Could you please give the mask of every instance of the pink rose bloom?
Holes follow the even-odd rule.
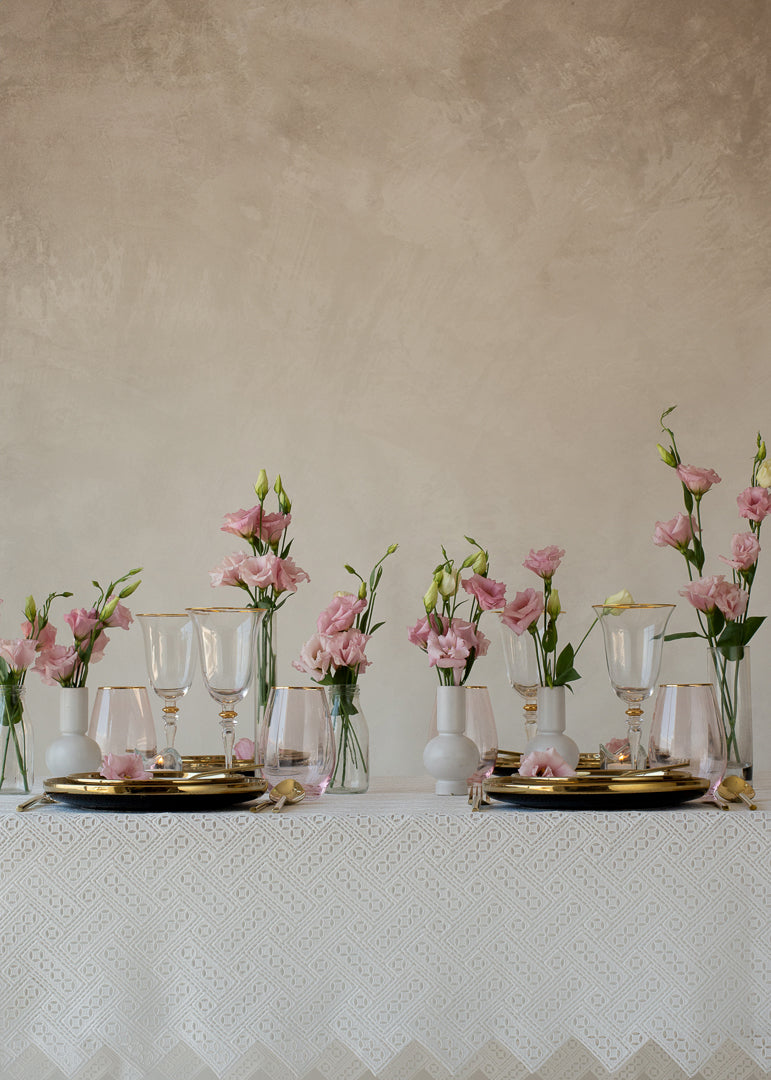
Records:
[[[518,771],[520,776],[527,777],[569,777],[577,775],[552,746],[543,751],[532,751],[521,759]]]
[[[670,546],[680,549],[686,548],[699,529],[695,517],[679,513],[674,518],[666,522],[656,522],[653,538],[653,543],[660,547]]]
[[[77,641],[81,641],[88,638],[99,620],[96,610],[92,609],[74,609],[64,616],[65,621],[71,628],[74,636]]]
[[[516,596],[506,605],[500,615],[501,621],[515,633],[519,636],[541,617],[544,610],[543,596],[530,587],[522,592],[517,592]]]
[[[33,669],[40,674],[43,683],[47,685],[55,685],[71,675],[78,660],[78,654],[75,646],[59,646],[55,645],[44,650],[39,653]]]
[[[469,646],[462,636],[459,636],[454,628],[450,627],[445,634],[439,635],[434,631],[430,631],[427,643],[427,652],[429,659],[429,666],[437,666],[444,669],[454,669],[454,680],[457,685],[460,681],[462,669],[464,669],[470,652]]]
[[[739,516],[760,523],[771,511],[771,493],[768,489],[761,487],[748,487],[736,499],[739,510]]]
[[[105,625],[112,628],[119,628],[127,630],[133,621],[133,617],[130,611],[126,606],[119,602],[116,607],[114,612],[107,621]],[[114,598],[109,597],[108,601]]]
[[[299,658],[292,662],[292,666],[298,670],[307,674],[316,679],[323,679],[328,672],[332,661],[332,656],[328,646],[329,639],[318,634],[314,634],[303,646]]]
[[[505,602],[506,585],[474,573],[470,578],[462,580],[461,584],[465,591],[476,598],[482,610],[487,611],[502,608]]]
[[[146,770],[141,755],[130,753],[125,755],[109,754],[104,758],[99,775],[110,780],[132,779],[143,780],[151,778],[152,774]]]
[[[747,570],[756,563],[761,549],[756,536],[752,533],[734,534],[731,543],[731,552],[732,558],[721,556],[719,558],[733,568],[742,571]]]
[[[467,621],[456,618],[452,620],[452,628],[455,632],[458,638],[464,640],[470,652],[473,648],[475,652],[475,658],[483,657],[487,653],[490,643],[488,638],[473,624]]]
[[[734,621],[745,613],[748,601],[748,594],[740,585],[729,582],[725,582],[718,592],[716,605],[728,621]]]
[[[367,603],[366,599],[360,599],[355,594],[346,593],[335,597],[329,606],[321,612],[317,620],[317,629],[320,634],[331,634],[347,630],[353,625],[356,616],[366,608]]]
[[[679,590],[679,594],[689,600],[693,607],[701,611],[708,612],[718,606],[718,598],[725,583],[724,575],[717,575],[696,579]]]
[[[527,569],[531,570],[539,576],[545,579],[551,579],[558,568],[566,551],[553,545],[537,551],[531,550],[523,565]]]
[[[328,648],[332,656],[332,664],[336,670],[341,667],[358,667],[361,672],[370,664],[365,655],[366,646],[371,636],[355,628],[351,628],[343,632],[326,637]]]
[[[254,741],[244,736],[234,744],[233,751],[235,758],[242,761],[254,760],[254,754],[255,746]]]
[[[296,592],[299,584],[305,581],[309,582],[310,578],[306,571],[296,565],[292,557],[287,557],[283,559],[277,557],[274,571],[275,577],[275,588],[278,593],[286,591]]]
[[[681,464],[676,467],[676,472],[681,481],[692,494],[701,495],[709,491],[712,486],[721,482],[721,478],[714,470],[695,467]]]
[[[408,641],[413,644],[426,650],[429,634],[432,630],[436,631],[437,619],[441,624],[443,634],[447,630],[449,623],[447,616],[438,616],[432,613],[430,624],[428,616],[425,616],[421,619],[412,627],[408,629]]]
[[[227,586],[237,586],[241,584],[241,568],[248,556],[243,552],[237,552],[224,558],[223,562],[213,570],[209,572],[212,587]]]
[[[19,672],[26,670],[37,658],[37,646],[35,640],[23,639],[2,639],[0,643],[0,655],[14,672]]]
[[[275,513],[264,513],[262,506],[258,505],[248,510],[243,509],[225,515],[226,524],[222,526],[221,530],[238,536],[250,542],[256,538],[273,545],[278,542],[282,534],[291,522],[291,514]]]

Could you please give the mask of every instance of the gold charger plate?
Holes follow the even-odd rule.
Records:
[[[499,750],[497,754],[496,763],[494,770],[495,775],[507,776],[517,772],[521,759],[524,755],[520,752]],[[579,757],[578,770],[601,769],[601,759],[599,753],[582,753]]]
[[[199,755],[182,757],[183,770],[187,773],[209,771],[220,769],[224,772],[225,766],[225,758],[223,753],[219,755]],[[253,776],[256,772],[254,760],[234,759],[230,773],[237,773],[247,776]]]
[[[258,798],[266,791],[268,786],[266,780],[239,774],[198,778],[167,774],[144,780],[108,780],[95,773],[84,773],[44,780],[44,790],[54,800],[79,809],[125,811],[173,811],[196,812],[222,809]]]
[[[626,775],[602,770],[590,770],[585,774],[572,777],[522,777],[518,775],[494,777],[485,782],[485,790],[492,798],[521,809],[582,810],[613,810],[670,808],[701,797],[709,790],[709,780],[683,772],[660,773],[653,770],[650,775]]]

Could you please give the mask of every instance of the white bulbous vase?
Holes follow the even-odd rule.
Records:
[[[45,755],[46,765],[50,776],[66,776],[74,773],[95,772],[100,769],[102,761],[102,753],[98,743],[87,735],[89,718],[88,711],[88,687],[62,687],[60,691],[59,736],[48,747]]]
[[[437,736],[429,741],[424,750],[423,763],[428,773],[436,780],[435,791],[436,795],[468,795],[468,780],[475,772],[479,759],[479,751],[475,743],[464,734],[466,723],[466,688],[458,686],[438,686],[437,691],[436,706]]]
[[[527,742],[524,753],[528,754],[533,751],[544,751],[552,747],[572,769],[576,769],[579,759],[579,747],[573,740],[564,734],[566,723],[566,686],[549,687],[539,686],[537,693],[537,730],[535,736]]]

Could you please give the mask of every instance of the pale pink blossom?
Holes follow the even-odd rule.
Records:
[[[319,615],[317,621],[317,629],[320,634],[329,634],[341,632],[349,629],[353,624],[357,615],[366,609],[367,601],[351,593],[345,593],[335,596],[330,604]]]
[[[235,758],[239,760],[246,761],[254,760],[254,754],[255,746],[254,741],[247,737],[243,737],[234,743],[233,751]]]
[[[74,609],[64,616],[64,620],[70,627],[76,640],[81,641],[89,637],[99,621],[97,612],[95,608],[87,609]]]
[[[693,607],[700,611],[709,612],[716,607],[721,588],[725,583],[724,575],[714,575],[696,579],[679,590],[679,594],[687,599]]]
[[[544,579],[550,580],[560,565],[562,559],[565,555],[565,550],[552,545],[539,550],[531,550],[523,564],[524,568],[529,569]]]
[[[502,608],[505,602],[506,585],[474,573],[470,578],[462,580],[461,584],[465,591],[476,598],[482,610],[487,611]]]
[[[421,648],[426,649],[429,633],[433,631],[438,633],[438,626],[441,625],[441,633],[446,632],[449,624],[449,619],[445,616],[439,616],[433,613],[430,617],[426,616],[418,620],[414,626],[408,629],[408,641],[413,644]]]
[[[109,780],[145,780],[151,778],[152,774],[146,770],[142,758],[139,754],[129,753],[124,755],[108,754],[103,760],[99,775]]]
[[[452,620],[451,625],[457,636],[465,641],[470,651],[473,649],[475,653],[475,658],[483,657],[487,652],[489,647],[490,641],[479,628],[472,623],[461,619],[456,618]]]
[[[119,602],[114,611],[105,624],[107,626],[111,628],[119,628],[127,630],[133,621],[133,617],[130,611],[126,606]],[[114,598],[108,597],[108,602]]]
[[[662,547],[669,546],[684,550],[699,530],[695,516],[678,513],[675,517],[666,522],[657,521],[653,537],[653,544]]]
[[[677,474],[681,481],[692,494],[701,495],[709,491],[712,486],[721,482],[721,478],[714,470],[707,468],[700,468],[681,464],[676,467]]]
[[[102,630],[95,640],[88,659],[90,663],[96,663],[102,659],[107,645],[110,639]]]
[[[248,557],[245,552],[236,552],[224,558],[221,564],[209,572],[212,587],[227,586],[237,586],[241,584],[241,567]]]
[[[239,568],[239,577],[241,582],[253,588],[266,589],[276,585],[276,565],[279,561],[277,556],[269,552],[260,556],[248,556],[244,559]]]
[[[287,591],[296,592],[299,584],[303,582],[309,582],[310,578],[306,571],[296,565],[291,557],[277,559],[275,570],[275,589],[277,593]]]
[[[460,681],[462,671],[465,667],[471,651],[467,642],[463,637],[458,635],[454,628],[450,627],[445,634],[440,635],[433,631],[429,633],[427,644],[427,652],[429,659],[429,666],[437,666],[443,669],[454,669],[454,681],[457,685]]]
[[[543,596],[531,587],[518,593],[504,608],[500,615],[501,621],[515,633],[519,636],[526,631],[540,618],[544,610],[544,603]]]
[[[37,654],[37,648],[35,640],[21,639],[1,639],[0,644],[0,656],[14,672],[24,671],[35,661]]]
[[[272,545],[277,544],[282,534],[291,522],[291,514],[275,513],[265,513],[260,504],[250,509],[241,509],[234,513],[225,514],[226,524],[222,526],[221,530],[238,536],[250,541],[257,539]]]
[[[747,609],[748,593],[739,585],[732,582],[724,582],[718,592],[716,599],[717,606],[727,620],[734,621],[742,616]]]
[[[318,634],[313,634],[303,646],[299,658],[291,662],[292,666],[302,672],[306,673],[316,680],[323,679],[327,674],[332,663],[332,655],[329,648],[329,638]]]
[[[325,637],[326,646],[332,657],[332,665],[336,671],[340,667],[358,668],[361,673],[369,664],[364,651],[371,636],[354,627],[348,630]]]
[[[37,646],[38,651],[49,648],[55,644],[57,632],[55,627],[48,621],[42,630],[38,630],[38,620],[36,615],[34,624],[25,620],[22,624],[21,628],[25,637],[35,641]]]
[[[78,654],[74,645],[70,646],[53,645],[49,648],[43,650],[39,653],[33,669],[40,674],[42,681],[47,685],[54,685],[70,677],[78,660]]]
[[[757,538],[752,532],[733,535],[731,543],[731,559],[724,556],[718,556],[722,561],[737,570],[746,571],[756,563],[761,549]]]
[[[739,516],[755,522],[762,522],[771,511],[771,491],[763,487],[747,487],[736,499],[739,510]]]
[[[527,777],[569,777],[577,775],[575,771],[564,760],[552,746],[543,751],[532,751],[521,759],[518,771],[520,776]]]

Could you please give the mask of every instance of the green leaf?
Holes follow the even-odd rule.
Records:
[[[480,547],[476,540],[468,536],[464,536],[465,540],[472,545],[478,548]]]
[[[660,422],[663,426],[664,419],[672,413],[677,407],[677,404],[669,407],[661,413],[660,418]]]
[[[554,684],[555,686],[564,685],[572,681],[576,681],[582,677],[575,669],[571,667],[567,671],[555,674]]]
[[[689,638],[704,638],[705,635],[693,631],[688,632],[677,633],[665,635],[664,640],[666,642]]]
[[[373,634],[381,627],[386,623],[384,619],[373,626],[369,628],[368,632],[370,635]]]

